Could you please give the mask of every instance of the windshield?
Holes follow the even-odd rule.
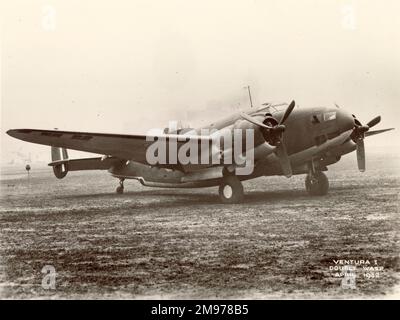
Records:
[[[261,107],[257,109],[257,112],[268,112],[270,113],[284,110],[287,108],[288,104],[286,103],[267,103],[265,106],[265,104]]]

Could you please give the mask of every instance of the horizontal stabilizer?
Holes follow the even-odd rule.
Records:
[[[121,160],[113,157],[104,158],[100,157],[94,158],[72,159],[54,161],[48,164],[49,166],[56,167],[60,165],[65,165],[68,169],[68,171],[95,170],[107,170],[114,165],[122,161]]]

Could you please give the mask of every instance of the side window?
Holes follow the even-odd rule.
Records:
[[[322,115],[320,114],[316,114],[318,115],[313,115],[311,119],[311,122],[314,124],[318,124],[322,122]]]
[[[328,121],[335,120],[336,118],[336,112],[326,112],[328,113],[324,113],[324,121]]]

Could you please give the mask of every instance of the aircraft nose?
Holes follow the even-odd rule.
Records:
[[[353,116],[349,113],[343,110],[339,109],[338,111],[337,109],[337,122],[339,130],[341,133],[353,129],[355,124]]]

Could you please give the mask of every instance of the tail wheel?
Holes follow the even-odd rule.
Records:
[[[236,176],[232,175],[230,176],[225,176],[223,179],[221,184],[219,188],[219,194],[220,198],[223,203],[238,203],[242,201],[244,196],[244,193],[243,186],[241,182]]]
[[[116,189],[116,193],[119,194],[123,194],[124,190],[124,180],[126,179],[120,179],[119,184],[119,185]]]
[[[319,196],[326,195],[328,192],[329,187],[329,183],[328,179],[324,173],[320,171],[318,171],[311,175],[309,173],[306,177],[305,184],[307,192],[311,195],[315,196]]]
[[[116,189],[116,193],[119,194],[123,194],[124,190],[124,187],[122,186],[118,186]]]

